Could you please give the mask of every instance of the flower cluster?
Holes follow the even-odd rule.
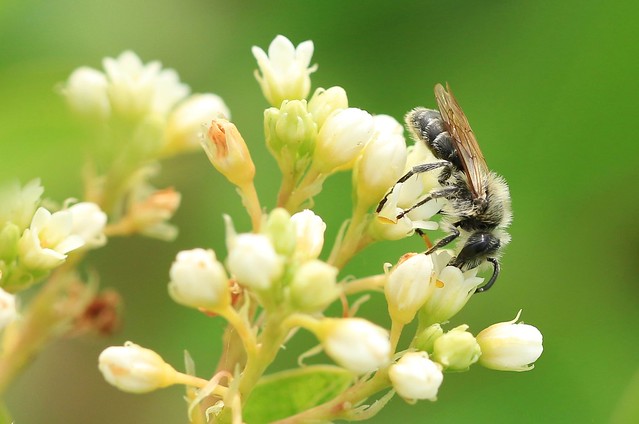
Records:
[[[375,115],[350,105],[342,87],[316,88],[310,99],[313,43],[306,41],[296,47],[284,36],[276,36],[267,53],[257,47],[252,48],[259,68],[255,75],[269,105],[264,114],[265,142],[283,174],[276,208],[267,213],[261,205],[254,185],[255,165],[238,128],[225,118],[214,118],[200,142],[214,167],[236,187],[253,225],[250,232],[237,232],[230,217],[226,217],[226,258],[204,247],[179,252],[169,271],[168,293],[177,303],[226,320],[229,325],[224,336],[224,351],[215,376],[209,381],[193,376],[193,367],[187,364],[188,374],[178,373],[155,353],[131,343],[106,349],[100,357],[99,367],[108,382],[127,392],[145,392],[175,384],[186,384],[190,418],[204,421],[212,414],[217,422],[242,423],[247,416],[257,416],[261,422],[304,422],[363,419],[374,415],[396,393],[408,402],[436,399],[446,372],[467,371],[475,362],[494,370],[527,371],[542,353],[542,335],[535,327],[513,321],[495,324],[473,336],[465,323],[447,330],[445,326],[467,303],[484,280],[477,276],[479,269],[462,270],[451,265],[452,253],[442,249],[428,255],[417,253],[406,254],[393,266],[387,263],[383,272],[360,278],[339,276],[344,265],[370,243],[382,240],[398,240],[419,231],[438,229],[432,218],[442,208],[441,200],[432,200],[401,215],[439,184],[436,175],[424,173],[397,184],[398,178],[415,165],[435,161],[431,153],[423,144],[407,147],[402,126],[391,116]],[[353,206],[325,260],[322,256],[326,224],[311,208],[327,177],[344,170],[352,170]],[[310,365],[263,378],[281,348],[301,328],[316,336],[319,345],[300,357],[300,362],[321,349],[337,366]],[[269,397],[287,390],[297,390],[301,375],[308,381],[331,381],[304,399],[300,393],[293,414],[271,415],[252,406],[283,401]],[[359,304],[366,299],[366,294],[349,306],[349,296],[384,291],[391,323],[389,330],[356,315]],[[415,319],[418,327],[408,346],[399,347],[401,332]],[[338,300],[343,304],[342,317],[327,316],[327,307]],[[383,390],[388,393],[371,406],[363,405],[370,396]],[[374,211],[382,198],[387,199],[379,213]]]
[[[33,180],[22,187],[17,183],[8,184],[0,190],[0,285],[5,289],[13,292],[21,290],[40,280],[65,262],[71,252],[99,247],[106,243],[106,237],[104,233],[107,217],[97,204],[89,202],[83,202],[72,204],[71,200],[65,202],[65,207],[53,212],[43,206],[41,197],[44,190],[38,180]]]

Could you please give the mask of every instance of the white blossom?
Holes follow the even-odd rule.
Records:
[[[312,56],[314,47],[312,41],[304,41],[296,47],[285,36],[279,35],[269,44],[268,54],[256,46],[252,46],[252,52],[260,69],[255,71],[255,76],[267,101],[273,106],[279,108],[283,100],[299,100],[304,99],[308,96],[310,89],[310,74],[317,69],[317,65],[309,66]]]
[[[105,74],[95,69],[88,67],[80,67],[73,71],[65,84],[60,91],[65,98],[71,110],[78,115],[87,118],[96,118],[100,120],[107,120],[111,112],[111,107],[107,91],[108,82]]]
[[[18,251],[21,262],[26,268],[37,270],[49,270],[61,264],[67,258],[67,253],[83,246],[85,242],[81,236],[73,233],[73,215],[68,209],[52,213],[41,207],[34,214],[30,227],[24,231],[18,243]]]
[[[72,215],[72,233],[80,236],[84,241],[84,247],[89,248],[94,248],[102,246],[106,243],[106,237],[104,233],[104,229],[107,221],[107,215],[100,208],[97,204],[90,202],[81,202],[73,205],[67,209]]]

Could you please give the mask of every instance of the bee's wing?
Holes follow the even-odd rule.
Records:
[[[485,197],[484,177],[489,171],[488,167],[472,130],[465,115],[460,107],[448,85],[445,90],[441,84],[437,84],[434,90],[439,109],[446,127],[452,139],[470,185],[470,188],[474,198],[481,198]]]

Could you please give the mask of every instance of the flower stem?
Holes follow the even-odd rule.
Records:
[[[356,207],[345,234],[337,239],[329,256],[328,263],[341,269],[360,251],[373,242],[373,238],[366,234],[366,230],[370,217],[365,208]]]
[[[253,232],[258,233],[260,228],[262,219],[262,212],[260,202],[252,179],[250,182],[238,187],[242,202],[246,209],[251,219]]]

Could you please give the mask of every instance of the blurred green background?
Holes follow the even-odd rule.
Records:
[[[521,307],[524,320],[537,326],[544,334],[544,353],[531,373],[502,373],[474,367],[469,373],[447,374],[437,401],[408,406],[397,398],[371,422],[437,423],[488,422],[551,423],[608,422],[624,396],[639,402],[639,395],[627,391],[639,367],[638,205],[639,147],[633,127],[638,116],[639,70],[639,2],[582,0],[548,1],[284,1],[274,2],[181,0],[41,1],[2,0],[0,8],[0,180],[42,178],[46,196],[59,200],[81,194],[80,170],[85,143],[53,87],[79,65],[100,66],[101,59],[131,48],[145,61],[157,59],[176,70],[195,92],[213,91],[224,98],[252,150],[258,170],[258,188],[264,205],[273,207],[279,174],[262,141],[262,113],[266,104],[253,77],[252,44],[266,48],[274,36],[281,33],[297,43],[311,38],[315,44],[313,87],[339,85],[346,88],[351,105],[398,118],[415,105],[435,106],[431,90],[435,83],[449,81],[466,112],[491,167],[510,182],[515,218],[500,280],[488,294],[476,296],[452,324],[468,323],[474,333],[493,323],[512,319]],[[209,165],[203,153],[166,161],[158,186],[174,185],[183,195],[183,204],[175,219],[182,233],[172,245],[147,239],[115,240],[89,258],[105,286],[117,288],[125,298],[125,322],[121,331],[109,339],[90,338],[62,340],[51,345],[18,380],[6,400],[16,423],[177,423],[187,421],[181,387],[143,395],[128,395],[106,384],[97,371],[97,355],[105,346],[131,340],[157,351],[181,370],[183,349],[190,351],[202,376],[210,375],[220,350],[222,323],[172,303],[165,292],[169,265],[179,249],[211,246],[224,257],[223,212],[235,216],[238,229],[248,229],[248,221],[233,190]],[[328,243],[350,209],[349,175],[330,179],[315,208],[328,222]],[[346,269],[357,276],[380,271],[384,261],[394,262],[405,251],[422,249],[419,239],[373,246]],[[363,313],[382,324],[388,322],[381,295],[364,306]],[[293,366],[300,348],[284,351],[277,368]],[[313,339],[300,333],[303,344]]]

